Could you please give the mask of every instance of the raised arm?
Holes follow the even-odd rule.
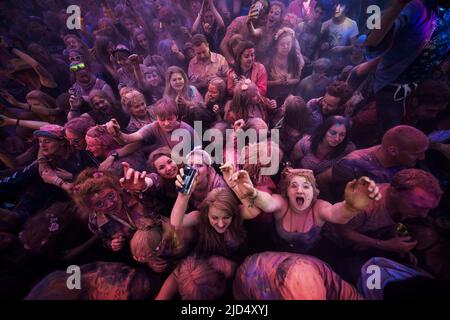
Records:
[[[235,172],[228,177],[228,173],[224,178],[230,180],[226,182],[242,202],[248,205],[246,206],[251,208],[255,207],[261,211],[254,211],[244,210],[241,213],[244,219],[250,219],[255,218],[262,210],[263,212],[274,213],[280,211],[284,203],[284,199],[278,195],[270,195],[269,193],[257,190],[253,185],[247,171],[242,170]],[[228,170],[226,166],[222,166],[226,170]]]
[[[14,125],[26,128],[28,128],[37,130],[41,127],[49,124],[48,122],[29,120],[14,119],[1,115],[0,116],[0,127],[3,126]]]
[[[373,201],[377,201],[381,199],[381,195],[378,188],[375,183],[375,182],[366,177],[362,177],[357,180],[354,180],[348,183],[345,189],[345,200],[333,205],[325,201],[318,200],[319,202],[319,218],[324,222],[329,222],[339,224],[344,224],[351,220],[355,216],[360,213],[370,205]]]
[[[30,65],[39,76],[40,83],[46,87],[51,88],[56,88],[57,84],[54,80],[51,74],[43,67],[33,58],[24,52],[16,48],[14,48],[8,45],[2,40],[1,46],[7,49],[11,53],[15,55],[22,60]]]
[[[408,3],[413,0],[395,0],[390,7],[383,12],[381,16],[381,29],[373,29],[369,34],[365,43],[366,46],[371,47],[377,47],[383,40],[389,32],[393,26],[397,18],[401,12]]]
[[[197,176],[189,194],[178,193],[176,201],[174,205],[171,213],[170,220],[171,224],[175,227],[189,227],[197,225],[199,223],[200,215],[200,211],[193,211],[188,214],[185,214],[188,207],[190,197],[192,193],[195,189],[196,183],[197,185],[198,176]],[[176,185],[178,188],[182,188],[183,184],[184,171],[181,167],[179,174],[176,179]]]
[[[220,14],[215,6],[214,1],[215,0],[208,0],[208,4],[214,16],[216,22],[219,29],[225,29],[225,25],[223,20]]]
[[[129,144],[135,142],[139,142],[143,140],[143,138],[142,134],[138,131],[130,134],[126,134],[122,132],[121,133],[119,122],[118,124],[117,120],[113,118],[113,119],[106,123],[106,127],[109,134],[113,136],[115,140],[123,144]]]

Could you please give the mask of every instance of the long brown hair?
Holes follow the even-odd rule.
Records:
[[[225,242],[222,236],[210,225],[208,214],[211,207],[214,207],[226,213],[232,217],[231,223],[226,232],[230,232],[231,238],[244,241],[245,237],[245,231],[243,227],[243,221],[239,211],[238,201],[233,193],[227,188],[217,188],[208,193],[207,197],[201,204],[199,208],[200,213],[199,234],[200,232],[199,241],[197,247],[197,252],[201,255],[212,255],[214,254],[227,256],[227,250]]]

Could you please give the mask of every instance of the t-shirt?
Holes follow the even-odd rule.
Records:
[[[351,39],[359,34],[359,30],[357,25],[355,21],[347,17],[346,17],[343,23],[337,25],[331,19],[326,21],[322,24],[322,28],[321,32],[328,30],[330,47],[341,46],[346,46],[350,44]]]
[[[374,91],[378,92],[387,85],[393,83],[415,60],[430,40],[434,30],[437,14],[427,9],[422,0],[412,0],[401,12],[395,21],[395,24],[381,43],[377,47],[367,48],[367,53],[370,59],[383,55],[383,59],[378,65],[375,75]]]
[[[352,152],[333,165],[332,170],[332,181],[336,191],[336,195],[342,195],[346,183],[354,179],[357,179],[362,176],[367,176],[375,182],[378,183],[390,183],[394,175],[404,167],[394,167],[386,168],[381,165],[375,154],[379,147],[381,146],[379,145],[365,149],[357,150]]]
[[[144,143],[151,145],[155,148],[166,146],[172,149],[181,142],[189,144],[189,151],[192,150],[195,141],[194,136],[194,129],[188,124],[182,121],[177,129],[170,133],[162,130],[157,121],[147,125],[136,131],[142,135]],[[177,135],[173,133],[179,129],[184,130],[184,136]],[[182,131],[177,131],[177,133],[181,133]],[[189,135],[190,139],[187,139]]]

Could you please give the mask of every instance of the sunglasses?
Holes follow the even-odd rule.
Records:
[[[77,63],[79,64],[74,64],[70,66],[70,70],[71,72],[75,72],[86,68],[86,67],[85,63]]]

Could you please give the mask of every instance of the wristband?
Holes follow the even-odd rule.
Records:
[[[258,197],[258,193],[259,194],[257,189],[255,187],[255,191],[253,195],[251,196],[250,197],[250,202],[248,206],[250,208],[254,207],[256,198]]]
[[[16,122],[16,126],[19,126],[20,120],[21,119],[17,119]]]

